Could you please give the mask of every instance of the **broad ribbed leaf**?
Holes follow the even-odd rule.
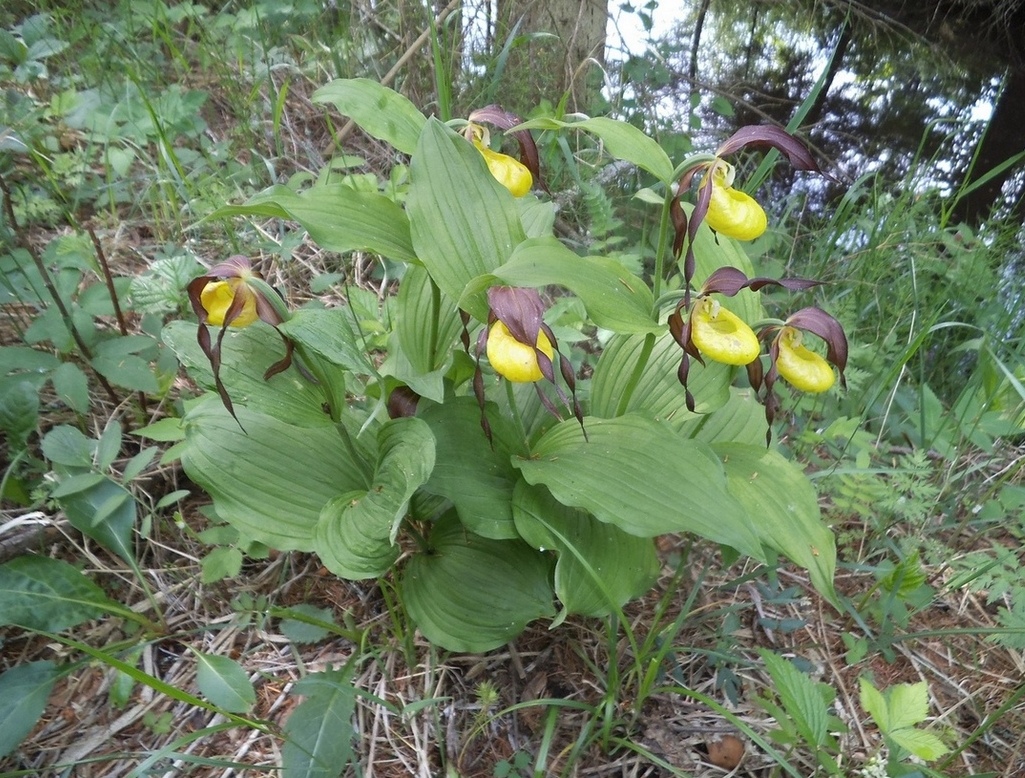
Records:
[[[52,661],[37,661],[15,665],[0,676],[0,758],[10,754],[32,730],[44,712],[51,690],[62,672]]]
[[[99,587],[74,567],[63,561],[34,555],[25,555],[0,565],[0,625],[17,625],[24,628],[48,632],[59,632],[108,613],[109,599]]]
[[[339,778],[353,756],[352,741],[355,732],[352,721],[355,710],[355,689],[352,684],[350,670],[326,670],[308,675],[297,683],[292,692],[307,697],[291,714],[283,727],[286,740],[282,753],[282,778]]]
[[[750,388],[741,389],[730,387],[729,399],[726,404],[710,413],[690,420],[680,428],[681,434],[712,444],[728,442],[764,447],[765,443],[767,425],[764,406],[758,401]]]
[[[311,99],[316,103],[328,103],[334,105],[340,113],[350,118],[369,135],[387,143],[405,154],[412,154],[426,118],[409,99],[374,80],[360,78],[356,79],[337,79],[322,86],[315,91]]]
[[[598,521],[584,511],[567,507],[556,501],[544,487],[531,486],[520,480],[515,490],[513,512],[517,530],[526,543],[542,551],[553,550],[558,552],[555,574],[555,592],[567,612],[597,617],[606,615],[648,590],[657,577],[660,566],[652,540],[627,534],[614,525]]]
[[[531,620],[553,615],[549,559],[518,540],[494,540],[481,537],[467,531],[452,512],[436,523],[429,539],[430,552],[417,554],[407,562],[402,581],[402,595],[410,617],[430,641],[451,651],[482,652],[496,648],[515,638]]]
[[[184,419],[186,438],[180,457],[187,475],[214,499],[217,514],[242,532],[244,536],[277,549],[313,551],[314,531],[323,508],[331,499],[344,492],[366,488],[359,469],[338,431],[332,426],[300,428],[236,405],[238,423],[222,406],[218,398],[210,396],[192,408]],[[359,420],[351,419],[350,435],[355,436]]]
[[[491,275],[507,285],[539,288],[551,285],[563,286],[580,298],[590,316],[598,326],[617,332],[650,332],[661,328],[652,317],[653,299],[645,282],[630,273],[621,263],[602,257],[580,257],[553,238],[536,238],[525,241],[514,250],[508,262],[493,271]]]
[[[299,194],[282,185],[274,185],[255,195],[243,205],[226,206],[216,210],[209,218],[222,218],[234,216],[251,216],[274,217],[299,222],[308,232],[312,240],[325,249],[341,253],[356,250],[364,250],[399,261],[416,262],[416,257],[411,244],[408,219],[400,206],[385,196],[377,193],[356,190],[344,184],[319,184]]]
[[[278,326],[280,331],[312,353],[317,354],[333,364],[363,374],[372,374],[374,368],[365,351],[363,342],[357,329],[352,310],[347,308],[335,308],[327,309],[307,308],[296,311],[290,319]]]
[[[437,460],[430,479],[423,489],[429,493],[445,497],[453,503],[461,521],[471,532],[493,539],[508,539],[518,537],[513,521],[511,502],[514,487],[520,477],[509,458],[515,449],[515,430],[507,418],[495,412],[494,406],[489,406],[494,445],[490,445],[481,427],[479,405],[471,398],[459,398],[443,404],[428,407],[419,415],[430,426],[436,440]]]
[[[411,182],[407,205],[413,244],[416,253],[440,289],[452,300],[460,300],[465,287],[472,279],[490,272],[506,262],[515,246],[525,239],[518,208],[511,194],[491,175],[481,154],[473,145],[433,118],[425,126],[410,165]],[[487,309],[478,302],[469,312],[482,321],[487,319]]]
[[[228,657],[195,652],[197,660],[197,686],[205,698],[218,707],[233,713],[243,713],[251,709],[256,699],[253,686],[244,670],[239,664]]]
[[[693,360],[691,364],[689,386],[696,402],[696,414],[687,410],[685,392],[678,379],[677,374],[683,352],[666,328],[657,338],[643,372],[623,412],[640,412],[665,422],[676,429],[723,406],[729,398],[729,388],[734,372],[729,366],[709,361],[705,367]],[[617,335],[610,340],[599,359],[592,381],[591,394],[591,411],[594,415],[609,418],[619,415],[619,407],[631,381],[645,342],[644,335]]]
[[[450,348],[459,336],[462,327],[457,308],[450,298],[438,292],[436,297],[428,273],[421,267],[414,266],[407,269],[399,288],[396,307],[398,312],[395,328],[398,344],[413,367],[421,373],[428,373],[443,366],[449,356]]]
[[[373,483],[368,490],[348,492],[329,502],[321,512],[314,536],[315,549],[327,568],[341,577],[357,580],[379,576],[388,570],[398,556],[399,550],[394,538],[399,523],[405,514],[411,496],[430,476],[435,460],[434,438],[428,425],[417,417],[393,419],[381,426],[378,436],[379,453]]]
[[[835,540],[832,533],[822,522],[815,490],[800,468],[782,457],[778,452],[761,447],[738,444],[723,444],[713,447],[723,462],[728,478],[728,490],[746,509],[752,526],[764,546],[777,551],[808,570],[812,583],[821,594],[836,605],[838,599],[833,584],[836,560]]]
[[[581,121],[567,122],[549,118],[534,119],[519,126],[526,129],[544,129],[548,130],[569,129],[582,129],[598,137],[603,143],[608,153],[614,157],[631,163],[651,173],[664,183],[668,184],[672,182],[674,170],[673,165],[667,154],[653,139],[637,128],[625,122],[604,117],[594,117]]]
[[[325,398],[322,389],[292,368],[265,381],[264,372],[284,356],[285,349],[280,336],[270,327],[257,323],[244,329],[230,329],[223,339],[221,377],[236,408],[244,407],[254,412],[270,415],[290,424],[303,427],[330,425],[330,418],[322,407]],[[196,324],[182,321],[174,321],[165,326],[161,336],[194,380],[208,390],[216,390],[209,362],[196,341]],[[217,338],[217,330],[211,330],[211,337]]]
[[[759,559],[763,558],[762,548],[741,505],[727,491],[722,465],[705,443],[681,438],[667,426],[644,416],[632,414],[613,419],[584,418],[587,439],[576,420],[564,421],[547,432],[534,447],[531,458],[513,460],[528,483],[546,485],[556,499],[564,505],[581,508],[631,534],[647,538],[671,532],[693,532]]]

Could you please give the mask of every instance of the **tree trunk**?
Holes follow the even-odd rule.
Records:
[[[502,76],[502,86],[499,93],[504,106],[522,115],[544,98],[557,105],[565,95],[567,111],[587,111],[600,90],[605,59],[606,29],[608,14],[608,0],[497,0],[496,48],[500,51],[513,33],[516,38],[529,37],[525,42],[512,48]]]

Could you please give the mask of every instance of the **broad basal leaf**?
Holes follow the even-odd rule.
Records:
[[[759,402],[750,388],[739,389],[731,386],[729,390],[729,398],[726,404],[706,414],[689,419],[680,428],[681,434],[712,444],[728,442],[764,447],[766,436],[767,425],[764,406]]]
[[[472,398],[459,398],[440,405],[429,406],[418,415],[432,429],[437,447],[437,460],[430,479],[423,490],[444,497],[453,503],[461,521],[469,531],[493,539],[518,538],[510,506],[514,485],[521,478],[509,459],[514,451],[523,452],[515,447],[515,433],[506,416],[490,412],[494,446],[490,445],[481,427],[479,406]]]
[[[677,374],[683,352],[667,330],[657,336],[645,366],[624,408],[620,408],[632,381],[645,344],[645,335],[618,335],[610,339],[599,360],[592,380],[591,395],[591,411],[594,415],[609,418],[628,412],[642,412],[679,429],[686,423],[699,419],[720,407],[728,400],[733,371],[729,366],[710,361],[704,366],[692,360],[688,384],[696,402],[696,414],[687,410],[685,392],[678,379]]]
[[[416,253],[440,289],[452,300],[460,300],[466,285],[473,279],[497,268],[509,258],[514,247],[525,239],[518,208],[512,196],[490,173],[482,156],[473,145],[433,118],[425,126],[410,164],[411,183],[407,203],[413,245]],[[479,320],[486,321],[487,309],[478,303],[469,311]]]
[[[518,540],[491,540],[468,532],[452,512],[435,524],[429,539],[430,551],[414,555],[406,565],[402,580],[402,595],[410,617],[430,641],[452,651],[481,652],[496,648],[515,638],[531,620],[553,614],[549,561],[545,556]]]
[[[404,516],[411,496],[428,479],[434,466],[435,456],[434,438],[427,423],[415,417],[393,419],[381,426],[378,436],[379,451],[373,482],[367,490],[348,492],[330,501],[321,512],[314,535],[315,550],[329,570],[343,578],[358,579],[376,577],[386,572],[398,556],[399,549],[394,540],[398,525]]]
[[[810,482],[801,470],[778,453],[760,446],[737,444],[721,444],[713,447],[721,458],[727,474],[729,491],[746,509],[752,527],[763,545],[777,551],[808,570],[812,583],[821,594],[836,605],[837,599],[833,584],[836,560],[835,540],[832,533],[822,522],[816,493]]]
[[[409,99],[373,79],[339,79],[329,82],[315,91],[311,99],[317,103],[326,103],[334,105],[340,113],[351,118],[369,135],[387,143],[405,154],[412,154],[425,121],[424,116]]]
[[[49,632],[59,632],[108,613],[109,600],[100,587],[68,563],[42,556],[25,555],[0,565],[0,625],[17,625],[24,628]]]
[[[337,366],[363,374],[373,374],[374,368],[367,355],[351,309],[345,308],[320,309],[316,308],[305,308],[295,312],[289,320],[279,325],[279,330],[311,353],[316,354]]]
[[[181,456],[185,473],[214,499],[217,514],[234,526],[248,539],[257,540],[275,549],[313,551],[314,531],[323,508],[334,497],[349,491],[367,489],[360,469],[338,431],[332,426],[297,428],[273,417],[255,413],[236,405],[237,423],[215,397],[208,397],[189,411],[183,422],[187,433]],[[361,455],[373,461],[374,453],[357,440]],[[351,419],[350,435],[355,438],[360,420]]]
[[[632,414],[613,419],[584,418],[587,438],[575,420],[562,422],[547,432],[534,447],[530,458],[513,460],[528,483],[545,485],[560,503],[586,510],[601,521],[611,523],[630,534],[648,538],[671,532],[693,532],[757,558],[763,558],[762,548],[741,505],[728,493],[722,465],[705,443],[681,438],[666,426],[647,417]]]
[[[517,531],[526,543],[542,551],[556,551],[558,555],[555,571],[555,591],[566,612],[598,617],[606,615],[648,590],[657,577],[660,566],[652,540],[628,534],[611,524],[598,521],[582,510],[567,507],[557,502],[544,487],[529,485],[520,480],[516,487],[513,503],[513,512]]]

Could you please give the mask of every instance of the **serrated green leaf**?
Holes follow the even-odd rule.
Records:
[[[219,398],[209,397],[189,411],[184,420],[187,436],[181,455],[182,464],[188,476],[213,498],[219,516],[240,530],[243,535],[277,549],[313,551],[314,531],[323,507],[338,494],[356,489],[365,490],[360,468],[334,426],[298,427],[237,406],[238,422],[221,406]],[[354,425],[349,434],[355,436],[359,421],[349,419],[342,422]],[[361,455],[374,455],[361,447]]]
[[[436,463],[423,491],[446,498],[453,503],[461,521],[468,530],[484,537],[495,539],[509,539],[519,537],[513,522],[511,501],[515,484],[521,478],[509,459],[513,453],[525,453],[515,446],[516,434],[511,422],[503,415],[490,413],[494,445],[489,443],[480,426],[480,408],[471,397],[452,399],[443,405],[429,406],[420,412],[420,417],[432,430],[436,444]]]
[[[249,710],[255,702],[255,691],[243,668],[235,661],[227,657],[217,655],[194,652],[197,660],[196,678],[199,690],[207,700],[226,711],[234,713],[243,713]]]
[[[828,736],[827,728],[829,715],[828,709],[815,681],[799,670],[790,662],[765,649],[760,649],[759,653],[773,681],[774,690],[778,695],[787,715],[806,744],[816,749],[825,743]]]
[[[911,684],[896,684],[886,689],[884,693],[887,703],[891,728],[895,731],[901,729],[915,726],[925,721],[928,715],[928,688],[925,680]]]
[[[402,577],[402,596],[411,618],[429,640],[449,650],[465,652],[484,652],[500,646],[516,637],[531,620],[553,614],[549,563],[545,556],[518,540],[491,540],[469,533],[452,512],[436,523],[429,538],[430,552],[417,554],[408,561]]]
[[[32,730],[44,711],[51,691],[61,672],[52,661],[38,661],[15,665],[0,676],[0,758],[10,754]]]
[[[26,555],[0,565],[0,625],[14,624],[25,628],[49,632],[59,632],[108,613],[110,601],[99,587],[72,566],[62,561],[45,557]]]
[[[38,389],[30,380],[24,380],[19,376],[0,380],[0,430],[5,432],[22,447],[28,436],[37,427],[39,406]]]
[[[835,539],[832,532],[822,523],[817,494],[802,470],[775,451],[763,447],[730,443],[712,447],[722,459],[728,479],[728,490],[747,511],[749,522],[763,546],[776,550],[809,571],[812,583],[821,594],[836,605],[837,599],[833,583],[836,561]]]
[[[705,366],[691,362],[689,387],[696,401],[695,413],[686,408],[686,395],[677,377],[682,351],[666,328],[656,337],[645,368],[622,412],[639,412],[666,423],[674,429],[680,429],[690,422],[697,423],[727,402],[733,371],[729,366],[710,361]],[[591,413],[604,418],[612,418],[620,414],[619,407],[633,378],[645,341],[644,335],[617,335],[610,340],[599,359],[591,384]]]
[[[948,753],[950,749],[946,746],[940,738],[928,731],[910,728],[893,730],[890,734],[892,740],[918,758],[928,762],[935,760]]]
[[[207,584],[236,577],[242,569],[243,555],[239,549],[232,547],[218,547],[213,549],[202,558],[200,579],[202,583]]]
[[[317,89],[311,99],[316,103],[328,103],[334,105],[340,113],[350,118],[368,134],[389,144],[405,154],[411,154],[415,151],[418,138],[426,119],[409,99],[374,80],[360,78],[334,80]]]
[[[860,695],[859,695],[861,707],[869,714],[880,730],[886,733],[890,731],[891,727],[888,706],[887,702],[882,693],[868,680],[862,676],[859,680]]]
[[[282,753],[282,778],[339,778],[353,757],[352,740],[355,733],[351,722],[355,709],[355,692],[347,669],[310,674],[296,684],[293,692],[307,697],[292,713],[283,727],[286,740]]]
[[[597,617],[606,615],[648,590],[658,576],[660,565],[652,540],[627,534],[614,525],[598,521],[583,511],[567,507],[555,501],[544,487],[531,486],[519,480],[513,500],[513,512],[516,529],[527,544],[542,551],[558,551],[555,573],[555,592],[567,612]]]
[[[337,575],[350,579],[377,577],[387,571],[398,556],[399,549],[394,540],[399,523],[405,514],[410,499],[414,492],[427,481],[435,462],[434,438],[427,423],[415,417],[392,419],[380,427],[378,435],[379,455],[370,489],[345,493],[327,503],[321,512],[314,534],[315,549],[326,567]]]
[[[452,300],[461,300],[466,284],[504,264],[516,246],[525,239],[518,208],[511,194],[491,175],[481,153],[471,144],[432,117],[425,125],[410,164],[411,183],[407,203],[413,245],[418,256],[442,292]],[[487,319],[487,308],[478,302],[468,311],[482,322]]]
[[[693,532],[759,559],[764,558],[763,550],[742,506],[728,493],[722,465],[705,443],[681,438],[663,424],[635,414],[612,419],[584,418],[587,438],[575,420],[564,421],[547,432],[534,446],[531,458],[513,460],[529,484],[544,484],[561,504],[584,509],[601,521],[609,522],[634,535],[650,537],[670,532]]]

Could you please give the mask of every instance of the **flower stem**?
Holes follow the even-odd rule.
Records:
[[[616,410],[616,417],[621,416],[625,413],[634,392],[646,367],[655,343],[655,333],[647,333],[639,355],[633,371],[623,392]]]
[[[652,284],[653,299],[657,300],[660,296],[665,270],[665,259],[669,244],[668,241],[671,203],[674,197],[672,190],[667,187],[660,218],[658,240],[655,259],[655,267]],[[653,313],[657,317],[659,312],[657,306]]]

